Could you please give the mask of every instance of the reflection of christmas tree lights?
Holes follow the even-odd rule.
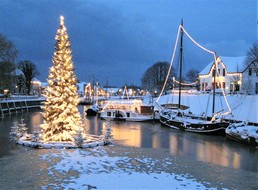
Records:
[[[112,128],[111,130],[111,125],[109,120],[107,120],[104,126],[104,129],[101,131],[103,131],[104,143],[107,144],[113,144],[112,139],[113,141]]]
[[[55,49],[54,55],[52,60],[53,64],[49,71],[48,84],[45,95],[46,99],[45,105],[43,109],[44,111],[44,124],[41,125],[43,132],[42,137],[44,141],[74,141],[74,136],[76,136],[78,131],[83,131],[81,119],[81,116],[78,110],[77,106],[79,102],[79,98],[77,92],[77,85],[76,87],[77,80],[74,72],[74,68],[72,60],[69,37],[64,24],[64,18],[62,15],[60,18],[60,27],[57,32]]]

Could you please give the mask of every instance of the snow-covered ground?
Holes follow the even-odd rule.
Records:
[[[158,160],[146,157],[140,158],[134,158],[123,156],[109,156],[104,149],[100,147],[93,150],[89,150],[89,151],[77,149],[69,151],[65,150],[58,153],[48,154],[43,155],[41,159],[51,162],[53,160],[57,159],[61,160],[49,168],[48,169],[48,175],[52,176],[52,178],[58,181],[59,175],[64,175],[66,179],[61,182],[61,184],[49,184],[45,186],[41,189],[57,188],[68,189],[192,189],[190,190],[199,189],[218,189],[214,187],[209,187],[211,183],[203,182],[204,183],[199,182],[189,174],[174,174],[169,168],[175,164],[168,158],[164,158],[164,160]]]
[[[227,95],[226,97],[229,106],[232,111],[232,115],[227,116],[226,118],[235,120],[240,121],[247,121],[251,122],[258,123],[258,106],[257,108],[258,100],[258,95]],[[181,100],[182,104],[190,107],[189,109],[192,113],[197,114],[207,113],[207,117],[212,115],[212,94],[190,94],[184,93]],[[216,111],[224,110],[229,111],[226,101],[222,95],[216,95],[215,108]],[[178,104],[178,94],[173,94],[167,95],[161,96],[158,102],[160,104],[164,104],[171,103]]]

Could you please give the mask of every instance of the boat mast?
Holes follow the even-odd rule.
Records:
[[[216,72],[217,58],[215,53],[214,71],[213,69],[213,85],[214,83],[213,88],[213,97],[212,112],[212,117],[214,115],[215,111],[215,97],[216,83]]]
[[[178,107],[180,110],[181,106],[181,91],[182,75],[182,64],[183,48],[183,28],[182,30],[183,24],[183,18],[181,22],[180,33],[180,69],[179,84],[179,96]]]

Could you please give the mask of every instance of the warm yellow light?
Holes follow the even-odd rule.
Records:
[[[62,16],[60,16],[60,24],[63,25],[64,25],[64,17]]]

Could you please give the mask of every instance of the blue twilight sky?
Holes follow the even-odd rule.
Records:
[[[30,60],[35,63],[41,74],[38,78],[44,82],[48,75],[48,70],[51,65],[56,33],[59,26],[59,18],[62,14],[65,18],[65,22],[71,42],[76,75],[79,80],[87,82],[94,79],[104,85],[108,82],[109,85],[141,85],[141,78],[145,71],[155,63],[159,61],[165,61],[170,62],[178,27],[183,17],[184,26],[191,36],[201,44],[222,56],[243,56],[258,38],[258,21],[257,17],[258,7],[256,0],[0,0],[0,32],[15,43],[19,51],[18,60]],[[185,37],[184,52],[185,71],[191,68],[201,70],[212,60],[212,56],[202,51],[192,44]]]

